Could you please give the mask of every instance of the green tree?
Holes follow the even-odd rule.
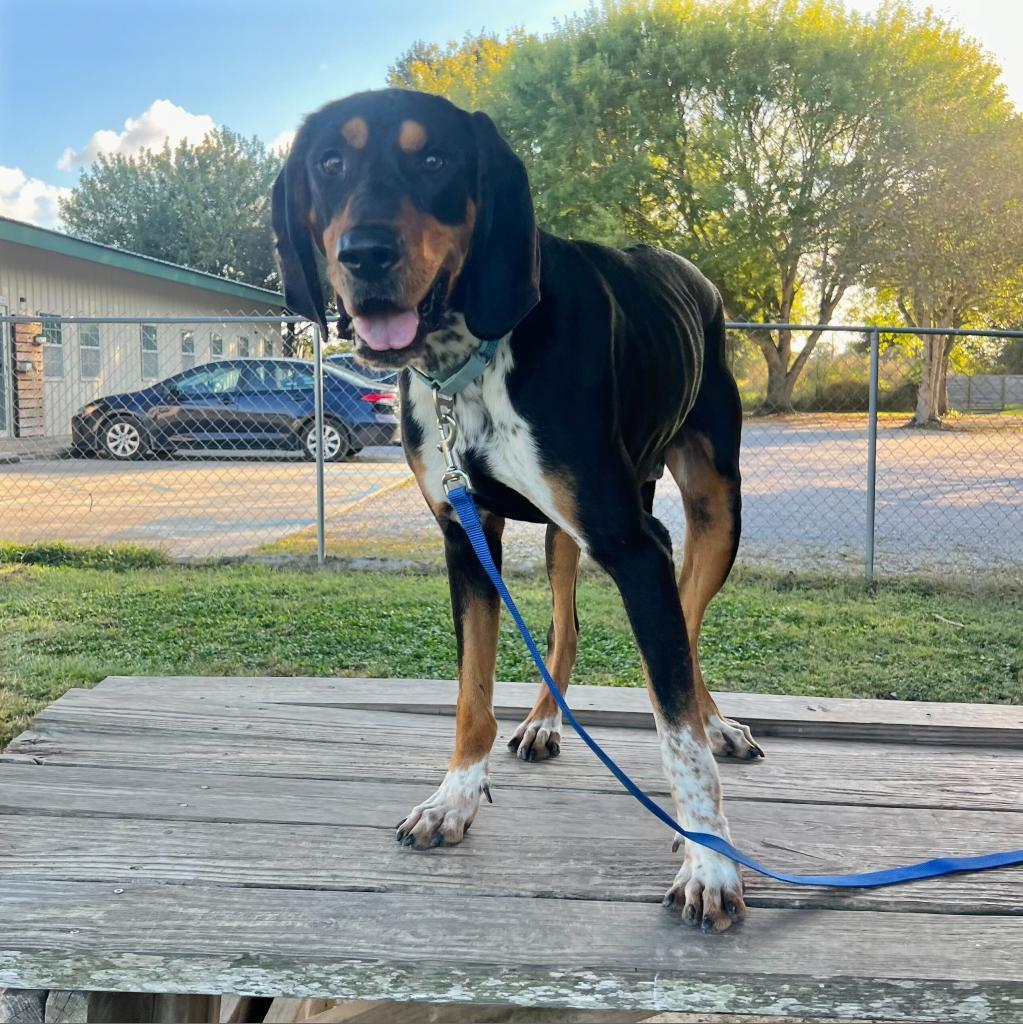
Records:
[[[994,372],[1008,374],[1023,374],[1023,338],[1012,338],[1006,340],[1000,348],[994,368]]]
[[[943,106],[932,146],[913,167],[910,186],[893,198],[879,241],[870,277],[882,296],[895,306],[908,327],[987,327],[1020,319],[1023,276],[1023,122],[993,86],[987,108],[959,111],[959,123],[948,125],[950,106]],[[991,361],[992,345],[949,335],[920,335],[918,341],[920,381],[913,423],[920,426],[936,425],[948,410],[946,382],[950,361],[958,362],[958,369],[988,370],[983,361]]]
[[[932,15],[893,3],[871,18],[855,15],[833,0],[612,0],[568,21],[546,38],[517,37],[480,85],[463,46],[430,52],[433,87],[457,99],[471,92],[492,114],[529,167],[540,223],[560,234],[622,244],[638,240],[659,244],[691,258],[719,285],[732,318],[779,322],[806,319],[827,323],[850,286],[861,282],[897,196],[913,181],[911,167],[931,138],[932,107],[966,90],[982,107],[998,71],[982,52]],[[762,331],[755,338],[769,369],[765,410],[789,409],[794,387],[819,338],[813,331],[798,351],[788,331]]]
[[[444,96],[462,107],[475,110],[484,101],[492,84],[494,76],[506,61],[513,47],[526,37],[520,32],[513,32],[503,39],[493,34],[483,32],[476,35],[467,33],[461,43],[451,41],[443,48],[436,44],[418,41],[389,68],[388,84],[394,87],[415,89]]]
[[[136,156],[102,155],[83,172],[71,195],[60,203],[63,226],[74,235],[260,286],[276,286],[276,272],[271,251],[270,198],[273,181],[283,161],[279,154],[269,153],[258,139],[247,139],[222,127],[195,144],[183,143],[157,151],[146,150]]]

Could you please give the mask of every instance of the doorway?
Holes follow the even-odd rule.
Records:
[[[0,439],[13,437],[14,431],[12,402],[13,366],[12,324],[0,320]],[[0,317],[8,315],[8,306],[5,300],[0,297]]]

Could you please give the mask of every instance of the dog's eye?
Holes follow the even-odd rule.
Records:
[[[434,173],[440,170],[444,165],[444,159],[442,155],[436,152],[429,152],[423,156],[421,163],[423,169],[430,173]]]
[[[325,174],[330,175],[337,175],[343,170],[344,164],[343,155],[336,151],[329,151],[321,157],[320,167]]]

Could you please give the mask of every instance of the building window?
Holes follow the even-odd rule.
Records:
[[[62,324],[60,320],[42,314],[42,333],[45,337],[44,348],[44,374],[46,378],[60,379],[64,378],[64,352],[63,347]]]
[[[158,328],[154,325],[141,325],[140,331],[141,337],[141,375],[144,380],[154,380],[159,378]]]
[[[182,331],[181,338],[181,370],[191,369],[195,364],[195,338],[194,331],[190,330]]]
[[[271,357],[274,355],[272,339],[264,338],[262,343],[263,353],[263,357]]]
[[[80,376],[82,380],[95,380],[101,376],[101,356],[100,325],[95,323],[80,324],[79,334]]]
[[[219,359],[223,357],[224,353],[224,342],[223,337],[218,334],[211,334],[211,359]]]
[[[238,357],[250,357],[250,346],[249,337],[241,336],[238,340]]]

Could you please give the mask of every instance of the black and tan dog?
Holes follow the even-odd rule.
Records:
[[[749,758],[763,756],[746,727],[722,718],[702,679],[696,647],[704,611],[730,571],[740,535],[740,398],[725,363],[723,306],[715,288],[688,261],[651,246],[620,250],[554,237],[536,228],[526,172],[486,115],[467,113],[438,97],[396,89],[358,94],[326,106],[304,122],[273,191],[273,221],[287,304],[295,312],[324,323],[323,287],[316,269],[323,259],[344,321],[353,328],[359,357],[442,377],[463,363],[483,340],[501,339],[487,371],[456,398],[457,448],[471,480],[497,564],[505,518],[547,523],[547,563],[554,598],[547,665],[560,688],[567,689],[579,639],[574,590],[581,551],[587,552],[618,585],[641,654],[678,817],[686,828],[728,836],[713,753]],[[417,848],[461,841],[487,788],[487,763],[497,732],[492,703],[500,604],[444,494],[430,387],[414,373],[401,374],[403,433],[407,458],[444,535],[458,653],[459,683],[454,757],[440,788],[399,825],[398,839]],[[688,843],[684,862],[664,901],[707,930],[722,930],[745,914],[739,870],[730,860]],[[525,761],[558,755],[562,721],[544,687],[509,745]],[[687,524],[682,571],[676,583],[667,531],[651,513],[654,482],[666,465],[681,490]]]

